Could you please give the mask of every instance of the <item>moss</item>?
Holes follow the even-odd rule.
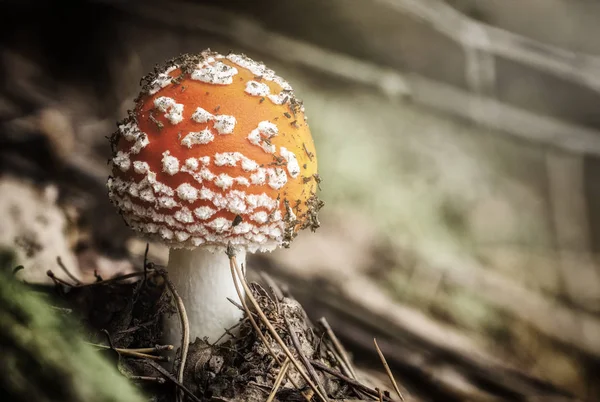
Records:
[[[73,402],[77,401],[114,402],[124,401],[135,402],[143,400],[132,385],[118,372],[115,365],[107,361],[81,339],[76,325],[63,315],[54,311],[45,300],[12,278],[12,270],[10,252],[0,252],[0,353],[2,360],[0,367],[0,387],[6,394],[7,399],[15,402],[24,401],[56,401]]]

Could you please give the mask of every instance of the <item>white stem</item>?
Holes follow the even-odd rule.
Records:
[[[171,249],[167,268],[169,277],[183,301],[186,309],[190,328],[190,341],[194,342],[197,337],[201,338],[208,337],[208,342],[213,343],[225,333],[225,329],[232,328],[243,316],[243,312],[231,303],[227,298],[241,304],[231,276],[228,256],[223,252],[211,252],[202,247],[190,250],[186,249]],[[178,315],[174,315],[164,320],[164,340],[170,344],[180,347],[181,339],[181,328]],[[245,264],[246,250],[237,250],[236,257],[238,264]],[[228,338],[224,336],[223,341]]]

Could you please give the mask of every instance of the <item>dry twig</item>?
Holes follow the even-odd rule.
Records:
[[[404,401],[404,398],[392,373],[386,359],[378,345],[377,342],[376,338],[373,339],[375,347],[384,367],[389,378],[395,390],[402,401]]]
[[[95,347],[114,350],[122,354],[130,355],[135,354],[143,354],[147,355],[151,353],[154,353],[162,351],[170,351],[174,349],[174,345],[157,345],[153,347],[137,348],[117,348],[105,345],[97,344],[86,342],[90,345]],[[157,357],[155,356],[149,356],[152,357]]]
[[[77,286],[81,285],[83,283],[75,277],[67,268],[64,264],[60,256],[57,256],[57,263],[59,266],[63,271],[72,281],[76,283]]]
[[[272,389],[266,401],[267,402],[272,402],[277,393],[283,379],[287,373],[289,367],[290,361],[290,360],[286,358],[285,362],[283,364],[280,369],[280,371],[275,381]]]
[[[76,286],[79,287],[83,287],[100,285],[104,285],[119,281],[136,277],[141,276],[145,276],[147,272],[135,272],[131,273],[118,276],[108,279],[95,282],[87,284],[83,284],[80,286]],[[149,272],[153,270],[148,270]]]
[[[101,280],[91,283],[85,283],[79,282],[76,284],[69,283],[64,280],[59,278],[50,270],[46,271],[47,276],[51,278],[55,283],[61,284],[70,288],[78,288],[89,287],[99,285],[105,285],[119,281],[136,277],[141,276],[145,276],[149,272],[154,272],[153,268],[143,272],[135,272],[118,276],[105,280]]]
[[[336,352],[338,353],[341,359],[340,363],[343,370],[347,371],[346,375],[351,377],[356,380],[357,376],[355,372],[345,349],[333,331],[328,322],[323,316],[318,321],[325,331],[327,335],[332,342]]]
[[[48,277],[49,277],[53,280],[55,284],[61,284],[70,288],[72,287],[76,287],[76,285],[71,284],[60,278],[56,277],[54,273],[50,270],[49,269],[46,273]]]
[[[168,361],[168,357],[151,355],[147,353],[153,353],[159,350],[155,348],[142,348],[134,349],[122,348],[118,348],[110,346],[91,343],[87,343],[90,345],[98,348],[114,350],[121,355],[137,358],[154,360],[161,361]],[[167,348],[162,350],[168,350]]]
[[[162,377],[142,376],[129,376],[128,379],[134,381],[138,381],[155,382],[159,384],[165,384],[166,380]]]

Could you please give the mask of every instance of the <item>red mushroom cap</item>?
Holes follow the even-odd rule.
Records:
[[[316,196],[318,182],[316,152],[301,102],[296,99],[290,85],[271,70],[243,55],[230,54],[226,56],[205,50],[199,56],[184,55],[171,61],[145,78],[143,91],[136,100],[135,108],[119,126],[112,138],[113,150],[113,173],[108,182],[109,195],[131,227],[151,237],[156,237],[173,247],[193,247],[205,245],[221,249],[229,244],[246,248],[249,252],[272,250],[281,245],[287,246],[299,230],[306,227],[318,228],[317,213],[322,204]]]

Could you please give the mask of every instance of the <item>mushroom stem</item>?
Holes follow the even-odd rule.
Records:
[[[236,306],[231,303],[227,298],[240,303],[238,295],[229,270],[229,259],[225,252],[213,252],[204,247],[199,247],[195,249],[171,249],[169,257],[168,274],[183,301],[187,312],[190,330],[190,341],[195,341],[196,337],[202,339],[206,337],[211,344],[221,338],[220,342],[229,339],[221,336],[225,334],[227,328],[231,328],[243,318],[243,312]],[[181,340],[181,328],[177,314],[166,318],[164,322],[164,339],[167,343],[180,346]],[[245,265],[246,250],[236,250],[236,258]]]

